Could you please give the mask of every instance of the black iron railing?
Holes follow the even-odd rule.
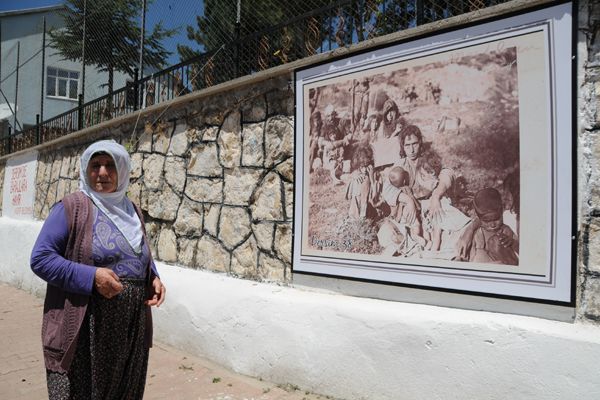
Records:
[[[80,99],[77,107],[40,123],[38,119],[36,126],[11,134],[0,140],[0,156],[28,148],[117,117],[156,104],[242,76],[365,40],[505,2],[510,0],[342,0],[297,16],[267,29],[248,34],[242,37],[238,28],[231,41],[198,56],[138,80],[136,71],[133,82],[106,95],[84,103]]]

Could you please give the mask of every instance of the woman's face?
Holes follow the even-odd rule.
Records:
[[[118,173],[113,159],[109,154],[95,155],[89,162],[87,170],[88,182],[91,188],[95,191],[101,193],[111,193],[117,191],[118,179]]]
[[[385,117],[388,122],[392,122],[396,117],[396,111],[393,109],[392,109],[386,113]]]
[[[410,160],[415,160],[418,158],[421,144],[419,139],[414,135],[408,135],[404,141],[403,148],[407,158]]]

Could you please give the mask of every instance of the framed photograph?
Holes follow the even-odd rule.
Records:
[[[349,278],[522,299],[564,305],[574,305],[572,245],[573,197],[572,4],[564,4],[392,45],[296,71],[296,162],[295,225],[293,272]]]

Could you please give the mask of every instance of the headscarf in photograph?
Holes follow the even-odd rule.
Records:
[[[131,201],[127,198],[126,194],[128,187],[131,168],[130,155],[124,147],[113,140],[103,140],[94,143],[87,148],[81,156],[80,167],[80,180],[79,184],[80,190],[90,198],[93,202],[115,225],[124,236],[135,252],[141,251],[141,245],[143,236],[141,222]],[[103,152],[109,154],[114,160],[117,171],[118,179],[116,191],[111,193],[102,193],[94,191],[88,181],[88,176],[87,171],[89,162],[94,154]]]

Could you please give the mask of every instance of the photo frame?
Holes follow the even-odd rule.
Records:
[[[564,305],[574,305],[573,221],[572,4],[567,3],[404,42],[393,44],[301,69],[295,73],[296,119],[295,211],[293,273],[329,276],[520,299]]]

